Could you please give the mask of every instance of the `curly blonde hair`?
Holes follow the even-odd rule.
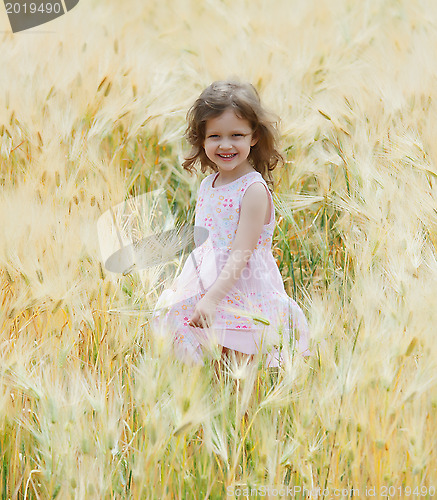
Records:
[[[193,173],[196,163],[200,162],[202,174],[206,172],[207,167],[217,172],[217,167],[207,156],[204,149],[206,122],[210,119],[218,116],[228,109],[232,109],[239,118],[246,119],[250,124],[258,142],[252,147],[248,158],[254,169],[260,173],[267,183],[271,191],[273,187],[273,179],[271,173],[279,162],[283,163],[283,158],[277,147],[278,134],[277,127],[277,120],[262,107],[258,93],[253,85],[249,83],[242,83],[235,81],[216,81],[206,88],[188,111],[187,116],[188,125],[185,134],[186,138],[191,146],[191,150],[182,164],[183,168]]]

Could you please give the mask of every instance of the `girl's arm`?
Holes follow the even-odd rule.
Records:
[[[218,304],[227,294],[240,277],[242,272],[251,256],[256,246],[262,231],[267,211],[269,208],[269,199],[265,188],[262,183],[254,183],[247,188],[242,200],[240,210],[240,216],[237,231],[231,248],[231,252],[218,278],[195,307],[190,323],[194,326],[203,326],[206,318],[206,325],[210,324]]]

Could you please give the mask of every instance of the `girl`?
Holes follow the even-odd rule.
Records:
[[[195,216],[195,229],[208,230],[208,238],[194,250],[172,287],[160,297],[156,308],[163,308],[156,317],[175,333],[175,348],[182,358],[201,362],[205,349],[217,346],[225,353],[235,351],[249,355],[268,353],[268,366],[278,366],[282,357],[281,351],[294,347],[304,355],[308,355],[308,324],[302,311],[295,301],[286,294],[280,273],[270,250],[275,221],[275,213],[270,187],[272,183],[271,172],[282,158],[276,147],[277,131],[263,108],[255,88],[249,84],[227,81],[217,81],[206,88],[188,112],[186,136],[192,148],[182,167],[191,171],[199,161],[203,173],[208,169],[214,171],[201,182],[198,194]]]

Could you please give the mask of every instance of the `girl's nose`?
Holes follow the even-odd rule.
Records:
[[[225,138],[223,138],[221,142],[220,147],[222,149],[230,149],[232,148],[232,144],[230,140]]]

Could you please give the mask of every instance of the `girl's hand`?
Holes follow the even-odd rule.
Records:
[[[193,313],[188,323],[190,326],[204,328],[210,327],[214,321],[216,313],[217,302],[212,300],[205,295],[196,305]]]

